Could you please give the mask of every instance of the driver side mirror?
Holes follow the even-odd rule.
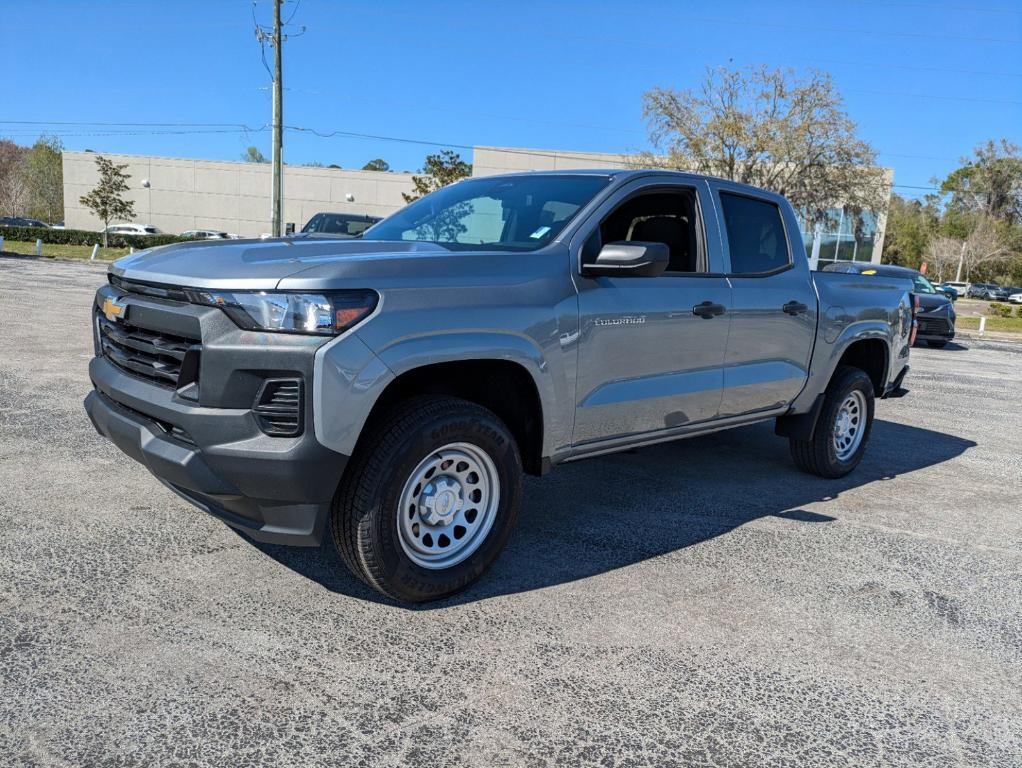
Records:
[[[582,274],[587,277],[607,276],[616,277],[657,277],[664,273],[669,263],[669,249],[666,244],[657,242],[631,241],[620,241],[605,244],[593,262],[582,265]]]

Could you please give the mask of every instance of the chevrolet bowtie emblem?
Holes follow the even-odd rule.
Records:
[[[102,307],[102,312],[109,321],[114,322],[125,317],[127,308],[127,304],[121,304],[116,300],[108,297],[104,301]]]

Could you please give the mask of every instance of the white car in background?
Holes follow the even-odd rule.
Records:
[[[966,296],[971,283],[967,282],[948,281],[941,284],[953,289],[956,292],[958,297]]]
[[[1020,292],[1012,293],[1008,298],[1008,302],[1015,304],[1022,304],[1022,290],[1018,291]]]
[[[131,235],[148,235],[163,234],[156,226],[128,223],[116,224],[110,225],[104,230],[108,234]]]
[[[181,233],[181,237],[197,239],[215,240],[220,239],[231,239],[231,235],[222,231],[206,229],[195,229],[193,230],[187,230]]]

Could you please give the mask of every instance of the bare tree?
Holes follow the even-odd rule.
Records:
[[[23,214],[28,200],[29,188],[26,177],[26,161],[27,149],[5,139],[0,141],[0,214],[10,216],[18,216]]]
[[[986,265],[1003,261],[1011,255],[1011,251],[1005,242],[994,220],[988,216],[983,216],[962,243],[961,258],[960,264],[965,267],[965,278],[968,282],[972,272]]]
[[[932,239],[926,246],[924,252],[924,260],[929,266],[928,273],[932,276],[931,269],[936,271],[936,282],[943,282],[945,273],[950,274],[954,271],[960,260],[962,249],[962,240],[948,236],[939,236]]]
[[[701,87],[695,91],[655,88],[644,95],[644,114],[649,123],[650,139],[659,154],[648,153],[645,160],[652,165],[709,174],[770,189],[785,195],[812,223],[827,219],[828,210],[840,204],[861,223],[862,211],[880,212],[886,208],[889,190],[876,163],[876,150],[856,135],[856,125],[849,117],[829,75],[815,71],[805,79],[797,79],[791,70],[761,68],[709,69]]]

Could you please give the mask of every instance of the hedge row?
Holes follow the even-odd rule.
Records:
[[[999,317],[1012,317],[1014,313],[1017,317],[1022,317],[1022,305],[1015,307],[1011,305],[993,302],[989,306],[989,310],[992,315]]]
[[[34,227],[0,227],[0,236],[8,240],[33,242],[38,239],[47,244],[80,245],[91,246],[95,244],[102,244],[103,233],[69,229],[57,229]],[[138,249],[187,241],[196,239],[167,234],[147,235],[108,234],[108,243],[109,247],[133,247]]]

